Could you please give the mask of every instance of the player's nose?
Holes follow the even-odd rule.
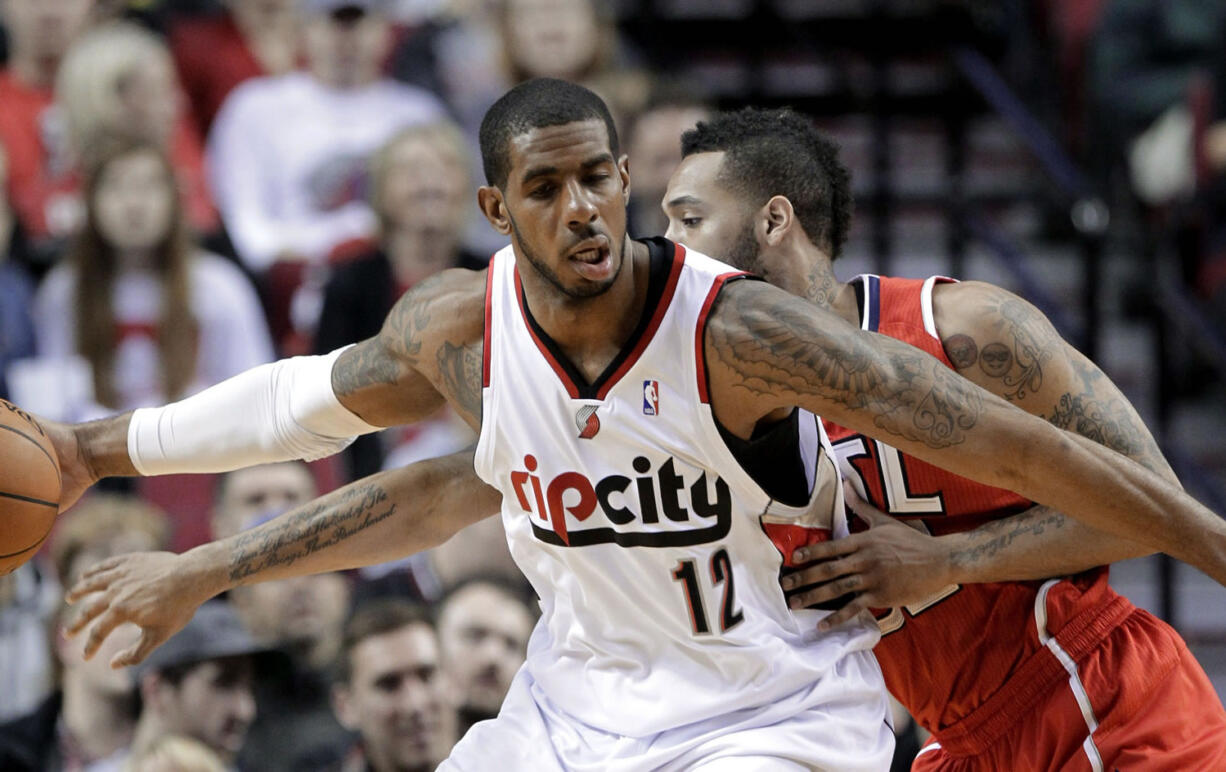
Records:
[[[586,226],[595,221],[598,216],[598,210],[590,195],[576,179],[566,185],[564,194],[566,198],[565,205],[568,225],[572,228],[578,228]]]

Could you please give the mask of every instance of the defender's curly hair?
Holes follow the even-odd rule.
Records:
[[[854,205],[850,187],[850,174],[838,159],[839,148],[819,131],[809,119],[789,109],[747,109],[721,113],[685,132],[681,138],[683,158],[701,152],[725,152],[719,178],[720,182],[752,206],[762,206],[773,196],[782,195],[790,201],[803,228],[814,244],[827,252],[832,259],[838,257],[847,239]]]

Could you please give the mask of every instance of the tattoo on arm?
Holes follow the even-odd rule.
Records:
[[[976,326],[985,328],[979,342],[965,334],[954,334],[942,340],[947,355],[956,368],[963,371],[977,364],[984,375],[999,382],[997,393],[1014,402],[1030,401],[1024,407],[1060,428],[1071,431],[1132,458],[1161,474],[1170,472],[1157,445],[1133,409],[1099,369],[1068,346],[1043,314],[1029,304],[998,288],[988,287],[982,290],[982,304],[975,309]],[[1049,373],[1048,394],[1041,394],[1045,368]],[[1067,390],[1055,396],[1062,384]]]
[[[371,339],[360,343],[341,354],[334,365],[331,376],[333,391],[339,396],[350,395],[366,387],[377,384],[396,384],[399,372],[396,361],[391,358],[377,339]]]
[[[978,361],[979,353],[977,344],[970,336],[963,334],[955,334],[944,340],[943,344],[947,355],[955,368],[961,370],[972,366]]]
[[[389,314],[380,333],[374,338],[362,342],[342,354],[334,366],[332,376],[333,391],[340,396],[350,395],[368,386],[383,384],[395,384],[400,376],[402,363],[415,368],[422,348],[422,336],[430,321],[430,304],[426,299],[433,279],[424,282],[408,292],[398,301]]]
[[[308,507],[278,522],[238,536],[231,551],[230,580],[239,584],[261,572],[277,566],[288,566],[301,559],[347,540],[367,528],[390,517],[396,510],[396,504],[390,503],[387,492],[378,484],[371,483],[352,488]]]
[[[885,336],[875,336],[870,343],[868,335],[840,323],[826,327],[811,307],[792,298],[774,298],[763,304],[761,292],[735,292],[721,304],[726,322],[707,326],[707,341],[720,363],[737,376],[733,387],[764,395],[795,394],[798,400],[810,395],[873,414],[876,426],[886,432],[939,448],[963,442],[967,431],[975,425],[984,407],[978,388],[919,349]]]
[[[454,397],[457,404],[471,415],[473,419],[479,421],[482,413],[483,366],[483,343],[476,342],[463,346],[456,346],[449,342],[445,342],[438,352],[438,365],[444,389]]]
[[[990,300],[982,311],[985,318],[996,318],[1000,334],[1008,343],[992,342],[979,348],[973,339],[963,334],[952,335],[942,341],[947,355],[957,369],[964,370],[977,362],[984,374],[991,378],[1000,379],[1005,387],[1002,394],[1006,399],[1020,400],[1041,389],[1043,381],[1043,368],[1053,356],[1053,350],[1061,341],[1049,322],[1033,307],[1011,296]]]
[[[1027,536],[1039,536],[1049,529],[1054,530],[1064,528],[1067,523],[1065,515],[1045,507],[1036,506],[1016,516],[988,523],[970,533],[985,539],[971,547],[950,551],[950,559],[955,566],[970,567],[978,564],[991,563],[997,554],[1011,545],[1016,538]]]

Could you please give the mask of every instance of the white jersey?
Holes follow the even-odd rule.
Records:
[[[487,297],[482,429],[476,455],[476,473],[503,493],[502,515],[512,554],[540,596],[543,614],[532,636],[525,665],[536,687],[553,706],[597,729],[635,738],[771,703],[817,682],[846,652],[871,649],[878,639],[876,627],[867,619],[818,635],[815,624],[826,612],[789,610],[779,583],[783,557],[775,542],[847,535],[840,480],[820,422],[808,413],[801,416],[801,445],[808,459],[809,507],[790,507],[773,500],[744,470],[722,439],[708,401],[702,342],[706,315],[723,284],[740,273],[717,261],[661,239],[649,242],[656,270],[642,324],[601,378],[587,386],[533,321],[523,301],[512,249],[502,249],[490,263]]]

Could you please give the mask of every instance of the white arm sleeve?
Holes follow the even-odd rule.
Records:
[[[350,444],[356,435],[379,431],[343,406],[332,391],[330,370],[344,348],[322,356],[297,357],[257,367],[183,400],[163,407],[139,409],[133,414],[128,433],[128,451],[134,466],[142,475],[221,472],[254,465],[295,459],[312,460],[335,454]]]

